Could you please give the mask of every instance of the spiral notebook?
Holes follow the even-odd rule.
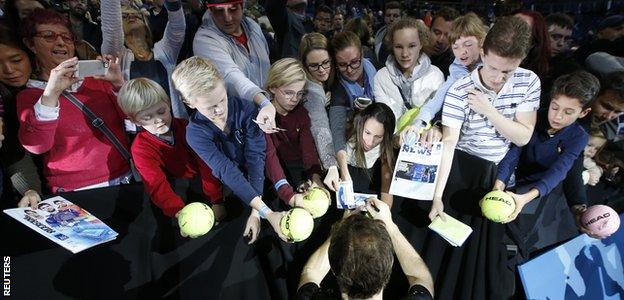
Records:
[[[458,247],[462,246],[472,232],[472,228],[467,225],[448,215],[446,215],[446,221],[444,221],[438,216],[434,219],[428,227],[429,228],[438,234],[453,246]]]

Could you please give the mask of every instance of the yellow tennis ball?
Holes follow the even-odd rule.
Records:
[[[411,125],[414,119],[418,116],[420,109],[421,108],[412,108],[404,113],[398,120],[397,125],[397,132],[401,132],[406,126]]]
[[[205,234],[210,231],[214,224],[214,214],[211,208],[206,204],[198,202],[194,202],[187,205],[179,211],[178,218],[178,223],[181,230],[184,234],[190,237],[195,238]]]
[[[482,214],[487,218],[495,222],[501,222],[505,220],[514,212],[515,208],[515,202],[512,196],[508,194],[503,191],[496,190],[488,193],[484,196],[481,206]]]
[[[309,212],[302,208],[292,208],[280,221],[280,228],[283,234],[287,236],[291,240],[297,242],[302,241],[308,238],[311,234],[313,230],[314,224],[313,217]]]
[[[330,205],[331,201],[325,189],[318,187],[313,187],[304,195],[302,204],[303,208],[307,210],[311,214],[313,218],[317,218],[323,216],[327,211]]]

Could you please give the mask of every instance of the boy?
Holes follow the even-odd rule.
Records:
[[[260,217],[267,219],[281,239],[286,240],[280,229],[279,223],[284,213],[274,212],[262,201],[266,146],[264,134],[255,122],[258,111],[252,102],[235,97],[228,97],[224,83],[217,69],[210,60],[195,56],[181,62],[175,69],[172,75],[173,84],[183,97],[183,101],[190,107],[197,110],[190,118],[187,128],[186,138],[190,146],[206,163],[213,170],[213,174],[223,183],[240,199],[253,208],[243,235],[251,237],[249,243],[253,243],[257,238],[260,227]]]
[[[186,129],[187,121],[183,119],[172,118],[169,97],[162,87],[158,83],[146,78],[137,78],[127,82],[120,91],[117,98],[119,106],[132,122],[141,127],[145,130],[138,133],[131,147],[131,152],[137,169],[141,176],[148,194],[155,205],[162,209],[163,213],[169,217],[174,217],[185,205],[183,199],[176,194],[169,181],[182,178],[191,179],[200,174],[204,194],[210,201],[217,221],[222,220],[226,214],[223,205],[224,199],[221,184],[213,175],[209,167],[195,155],[186,142]]]

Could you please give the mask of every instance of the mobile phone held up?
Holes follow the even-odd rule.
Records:
[[[372,103],[372,99],[364,97],[358,97],[354,100],[357,102],[362,106],[367,106]]]
[[[105,74],[108,68],[108,64],[100,60],[79,60],[77,66],[77,70],[75,73],[75,77],[81,78],[97,76],[100,76]]]

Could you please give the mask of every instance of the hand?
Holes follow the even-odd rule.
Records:
[[[365,208],[371,216],[375,219],[383,221],[386,226],[393,224],[390,208],[386,203],[378,199],[370,197],[372,198],[367,199]]]
[[[506,186],[505,185],[502,181],[497,179],[495,182],[494,186],[493,186],[492,190],[497,190],[504,191]]]
[[[583,214],[587,209],[586,205],[575,205],[571,207],[571,210],[578,230],[584,233],[593,238],[598,239],[603,239],[607,237],[609,236],[602,236],[595,234],[585,227],[583,225],[581,220]]]
[[[24,195],[19,202],[18,201],[17,207],[21,208],[29,206],[34,210],[37,209],[37,205],[41,200],[40,195],[35,191],[31,189],[25,192]]]
[[[46,96],[58,98],[62,93],[65,90],[75,83],[79,81],[78,77],[74,77],[74,74],[77,69],[78,59],[77,57],[73,57],[59,64],[58,66],[51,70],[46,87],[43,94]],[[58,105],[50,105],[55,107]]]
[[[306,180],[306,181],[300,184],[296,189],[298,193],[303,193],[309,190],[309,189],[312,185],[312,181],[310,180]]]
[[[511,222],[516,219],[518,215],[522,210],[523,208],[531,199],[529,199],[524,195],[520,195],[513,193],[509,191],[506,191],[507,194],[511,195],[515,202],[515,208],[513,212],[507,219],[502,221],[503,224]]]
[[[338,170],[336,166],[331,166],[328,170],[323,182],[331,191],[337,191],[339,184],[339,174]]]
[[[303,203],[303,194],[299,193],[295,193],[291,198],[288,203],[291,207],[301,207]]]
[[[94,78],[111,82],[117,90],[121,88],[125,82],[124,83],[123,75],[120,64],[120,60],[119,58],[109,54],[108,54],[103,57],[97,57],[104,62],[108,64],[108,68],[103,76],[94,76]]]
[[[434,220],[436,216],[441,216],[439,217],[443,220],[441,221],[446,221],[446,216],[444,212],[443,213],[444,208],[444,204],[443,204],[441,199],[436,199],[434,198],[430,212],[428,216],[432,222]]]
[[[439,142],[442,140],[442,129],[438,126],[430,126],[432,127],[425,131],[420,135],[420,142],[424,144],[425,145],[431,145],[432,143]]]
[[[319,174],[313,174],[312,177],[311,183],[311,187],[314,187],[323,188],[324,184],[322,179]]]
[[[591,171],[589,171],[589,176],[588,185],[594,186],[598,183],[600,179],[600,175],[595,172]]]
[[[260,219],[258,212],[254,209],[252,209],[252,212],[248,218],[246,224],[243,234],[243,236],[250,238],[248,244],[252,244],[256,241],[260,231],[261,226]]]
[[[282,218],[282,217],[286,215],[286,212],[272,212],[267,214],[266,218],[269,222],[273,228],[274,230],[283,241],[290,243],[292,242],[282,233],[280,226],[280,222]]]
[[[423,127],[419,124],[420,125],[409,125],[404,128],[400,133],[399,141],[399,145],[404,144],[402,143],[407,143],[411,145],[417,141],[420,137],[420,131]]]
[[[278,132],[274,128],[276,127],[275,120],[276,110],[273,104],[268,104],[259,110],[256,120],[261,130],[268,134]]]
[[[212,209],[214,214],[215,220],[215,225],[222,221],[226,218],[227,214],[227,212],[223,203],[219,203],[221,204],[216,204],[212,205]]]
[[[468,93],[468,102],[469,108],[476,112],[476,113],[480,114],[484,116],[489,116],[492,112],[496,110],[486,94],[474,88],[471,88],[466,90]]]

